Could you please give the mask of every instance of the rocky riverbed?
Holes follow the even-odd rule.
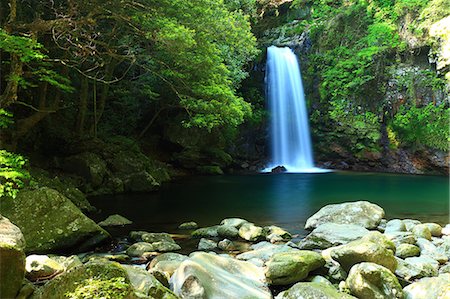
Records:
[[[305,227],[311,232],[298,242],[288,231],[276,226],[259,226],[244,219],[234,218],[224,219],[214,226],[198,228],[195,222],[183,223],[179,228],[184,235],[161,232],[133,231],[124,239],[107,252],[92,251],[68,256],[46,254],[45,250],[38,250],[39,254],[33,254],[36,248],[65,248],[54,245],[71,236],[70,244],[75,244],[84,235],[105,237],[109,226],[130,224],[128,220],[116,215],[100,223],[106,231],[94,223],[71,225],[75,236],[62,231],[60,239],[32,241],[32,233],[23,222],[13,224],[6,217],[0,217],[0,253],[1,279],[0,290],[1,298],[39,299],[64,298],[193,298],[358,298],[362,299],[381,298],[436,299],[450,298],[450,224],[424,223],[411,219],[394,219],[386,221],[383,208],[365,201],[359,201],[325,206],[307,220]],[[64,225],[76,222],[69,217]],[[81,229],[84,225],[94,229]]]

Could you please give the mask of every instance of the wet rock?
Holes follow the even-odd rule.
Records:
[[[151,243],[155,251],[162,252],[167,252],[180,250],[181,248],[179,245],[174,242],[164,241],[161,241],[157,242]]]
[[[141,257],[144,253],[148,252],[152,252],[155,251],[154,246],[153,248],[152,244],[145,242],[138,242],[133,244],[127,249],[126,254],[132,257]]]
[[[297,299],[301,298],[310,299],[316,298],[337,299],[357,299],[350,295],[340,292],[332,286],[325,283],[311,282],[299,282],[286,291],[281,292],[275,299]]]
[[[196,252],[191,254],[189,259],[183,262],[170,279],[170,284],[176,295],[186,298],[209,298],[213,299],[224,298],[272,298],[271,294],[265,282],[265,277],[262,269],[248,262],[240,261],[228,257],[224,257],[209,253]]]
[[[344,224],[326,223],[320,225],[316,228],[308,235],[302,240],[298,244],[301,249],[324,249],[335,246],[348,243],[348,242],[353,241],[362,237],[368,233],[369,231],[361,226],[349,224]]]
[[[334,204],[325,206],[307,220],[305,225],[305,229],[311,229],[316,228],[320,225],[326,223],[348,224],[357,225],[370,229],[375,229],[378,225],[384,216],[384,211],[381,207],[366,201],[358,201],[356,202],[350,202],[339,204]]]
[[[282,252],[288,252],[297,250],[290,247],[291,246],[283,245],[276,245],[266,242],[261,242],[251,246],[252,250],[238,255],[235,257],[240,260],[249,260],[255,258],[260,259],[264,261],[268,261],[274,254]]]
[[[417,238],[423,238],[429,240],[431,240],[431,236],[432,237],[430,229],[424,224],[420,224],[415,226],[414,226],[411,231]]]
[[[277,166],[271,169],[272,174],[273,173],[282,173],[287,171],[286,167],[282,166]]]
[[[386,223],[385,233],[394,232],[402,232],[406,231],[406,226],[402,220],[398,219],[394,219],[389,221]]]
[[[170,278],[183,261],[187,260],[188,258],[187,256],[176,253],[163,253],[152,260],[148,266],[148,270],[152,271],[150,272],[156,271],[160,271],[167,274],[168,277]]]
[[[406,258],[410,257],[419,256],[420,254],[420,248],[414,245],[410,244],[400,244],[397,248],[396,252],[396,256],[400,258]]]
[[[218,243],[218,248],[224,251],[233,251],[237,249],[237,247],[231,240],[225,239]]]
[[[0,215],[0,283],[0,293],[3,298],[15,298],[15,297],[21,288],[25,273],[25,256],[24,252],[25,242],[24,237],[18,227],[13,224],[6,218]],[[2,198],[0,202],[6,199]]]
[[[255,225],[251,223],[244,223],[239,229],[239,236],[244,239],[248,241],[252,241],[252,242],[260,240],[265,239],[265,234],[263,228]]]
[[[51,278],[55,275],[64,271],[64,267],[57,262],[46,255],[29,255],[26,259],[26,278],[32,281],[47,279]]]
[[[277,253],[273,255],[266,265],[266,277],[270,285],[288,285],[303,280],[308,276],[309,272],[323,266],[325,262],[321,255],[312,251],[298,250],[300,251],[294,251]]]
[[[199,242],[198,247],[199,250],[203,250],[207,251],[209,250],[213,250],[217,248],[217,244],[215,241],[203,238],[201,238]]]
[[[93,221],[87,217],[67,198],[57,191],[49,188],[44,187],[34,190],[21,191],[15,199],[9,198],[3,198],[0,202],[0,212],[7,217],[21,229],[26,241],[26,246],[25,251],[29,252],[38,253],[74,248],[81,251],[86,250],[104,241],[110,237],[108,233]]]
[[[266,240],[272,243],[278,242],[281,241],[287,241],[292,239],[292,235],[290,233],[283,229],[277,226],[271,225],[272,226],[267,226],[263,228],[265,232],[266,238]]]
[[[411,284],[407,286],[403,289],[405,299],[443,299],[450,298],[450,274],[443,274],[438,277],[427,278],[423,278],[418,281]]]
[[[217,233],[218,226],[212,226],[210,227],[200,228],[192,232],[192,236],[198,238],[211,238],[218,237],[218,231]]]
[[[346,283],[352,294],[359,298],[369,299],[386,298],[403,298],[403,293],[402,288],[394,274],[388,269],[377,264],[362,262],[364,263],[357,264],[352,267],[347,278]]]
[[[352,266],[361,262],[372,262],[383,266],[394,272],[397,265],[397,262],[391,250],[387,249],[380,244],[364,240],[360,239],[341,246],[331,249],[331,257],[341,265],[345,271],[349,271]]]
[[[197,223],[192,221],[193,222],[187,222],[180,224],[178,228],[182,230],[189,230],[196,229],[198,228],[198,224]]]
[[[223,219],[220,224],[223,225],[232,226],[238,229],[244,224],[249,222],[248,221],[244,219],[238,218],[225,218],[227,219]]]
[[[132,224],[132,221],[131,221],[120,215],[116,214],[114,215],[109,216],[105,219],[97,224],[103,227],[114,226],[122,226]]]
[[[220,237],[227,238],[237,238],[239,235],[239,231],[236,227],[229,225],[221,225],[217,227],[217,232]]]

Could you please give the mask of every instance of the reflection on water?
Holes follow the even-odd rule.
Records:
[[[102,210],[101,214],[95,216],[96,220],[104,218],[108,215],[118,213],[134,221],[133,229],[141,229],[151,231],[173,231],[179,223],[194,220],[202,226],[217,224],[222,219],[228,217],[242,217],[261,225],[276,224],[284,227],[294,233],[305,233],[302,229],[306,219],[326,204],[360,200],[367,200],[378,204],[384,208],[387,218],[414,218],[424,221],[435,221],[443,224],[449,222],[449,183],[447,177],[392,175],[384,174],[336,172],[338,173],[308,174],[265,174],[242,176],[195,177],[182,180],[166,185],[159,193],[107,196],[91,198],[93,204]]]

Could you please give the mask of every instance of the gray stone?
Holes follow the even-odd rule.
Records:
[[[201,238],[199,242],[198,247],[199,250],[203,250],[207,251],[216,249],[217,248],[217,244],[215,241],[203,238]]]
[[[171,289],[173,289],[175,294],[184,298],[206,298],[210,299],[229,298],[243,298],[268,299],[272,297],[265,281],[265,277],[262,269],[248,262],[241,261],[228,257],[219,256],[215,254],[199,252],[192,253],[189,259],[183,262],[178,268],[170,279]]]
[[[448,257],[439,251],[437,247],[431,242],[426,239],[422,238],[418,238],[416,245],[420,248],[421,252],[421,256],[428,256],[442,264],[446,263],[448,261]]]
[[[278,242],[281,241],[287,241],[292,239],[292,235],[287,231],[277,226],[271,225],[272,226],[267,226],[263,228],[265,232],[266,238],[266,240],[272,243]]]
[[[218,248],[225,251],[233,251],[237,249],[237,247],[231,240],[225,239],[218,243]]]
[[[167,252],[180,250],[181,248],[179,245],[174,242],[166,241],[158,241],[160,242],[155,242],[151,243],[155,251],[162,252]]]
[[[103,227],[114,226],[122,226],[132,224],[132,221],[131,221],[120,215],[116,214],[114,215],[109,216],[105,219],[97,224]]]
[[[415,244],[417,240],[417,238],[410,232],[390,232],[385,234],[389,240],[390,239],[397,247],[401,244]]]
[[[450,274],[443,274],[438,277],[427,278],[423,278],[418,281],[411,284],[407,286],[403,289],[404,293],[404,299],[445,299],[450,298]]]
[[[405,281],[410,282],[418,278],[420,278],[428,276],[433,276],[425,272],[424,269],[420,268],[413,263],[406,262],[405,260],[399,258],[395,258],[397,259],[397,267],[395,271],[396,276],[404,280]]]
[[[446,224],[442,229],[441,232],[443,235],[450,236],[450,224]]]
[[[420,248],[414,245],[410,244],[399,244],[399,245],[396,250],[396,256],[400,258],[406,258],[410,257],[419,256],[420,254]]]
[[[49,188],[44,187],[34,190],[21,191],[15,199],[9,198],[3,198],[0,202],[0,213],[7,217],[21,229],[26,241],[25,252],[42,253],[52,251],[75,248],[80,251],[86,250],[102,242],[110,237],[108,233],[93,221],[87,217],[67,198],[57,191]]]
[[[405,225],[407,231],[412,231],[413,227],[422,223],[418,220],[412,219],[403,219],[402,221]]]
[[[236,227],[228,225],[221,225],[217,227],[217,232],[219,236],[219,237],[228,238],[234,238],[232,239],[239,237],[239,231]]]
[[[238,229],[245,223],[248,223],[248,221],[244,219],[238,218],[225,218],[227,219],[223,219],[220,224],[223,225],[233,226],[234,227]]]
[[[26,278],[32,281],[48,279],[52,278],[55,275],[64,271],[65,268],[57,262],[46,255],[29,255],[26,259]]]
[[[196,229],[198,228],[198,224],[197,223],[192,221],[193,222],[187,222],[180,224],[178,228],[182,230],[189,230]]]
[[[253,250],[237,255],[236,258],[240,260],[249,260],[255,258],[256,258],[260,259],[264,261],[268,261],[275,253],[295,251],[297,250],[285,245],[276,245],[266,242],[261,242],[257,244],[261,245],[259,246],[252,246]]]
[[[294,251],[277,253],[273,255],[266,265],[266,272],[265,274],[270,285],[287,285],[298,282],[306,278],[310,272],[325,265],[325,261],[320,254],[310,251],[298,250],[300,251]]]
[[[358,225],[370,229],[375,229],[378,225],[384,216],[384,211],[381,207],[366,201],[357,201],[355,202],[349,202],[338,204],[327,205],[321,209],[307,220],[305,225],[305,229],[312,229],[317,227],[322,224],[327,223],[349,224]]]
[[[148,252],[152,252],[155,251],[155,250],[152,244],[145,242],[138,242],[133,244],[127,249],[126,254],[132,257],[141,257],[144,253]]]
[[[372,262],[384,266],[394,273],[397,263],[392,251],[386,248],[381,244],[361,239],[349,243],[345,245],[340,246],[331,249],[331,257],[341,265],[345,271],[349,271],[352,266],[361,262]]]
[[[352,294],[359,298],[369,299],[388,298],[403,298],[403,293],[402,288],[394,274],[388,269],[377,264],[364,262],[354,265],[350,271],[346,283]]]
[[[256,226],[254,224],[250,223],[244,223],[239,229],[239,236],[244,239],[248,241],[252,241],[252,242],[260,240],[265,239],[265,233],[262,227]]]
[[[217,233],[218,226],[212,226],[210,227],[200,228],[192,232],[192,236],[198,238],[203,238],[201,237],[207,238],[211,238],[218,237],[218,231]]]
[[[335,246],[347,243],[358,239],[366,235],[369,231],[361,226],[349,224],[344,224],[326,223],[320,225],[316,228],[308,235],[302,240],[298,244],[301,249],[324,249]]]
[[[166,273],[169,278],[170,278],[182,262],[188,259],[188,257],[177,253],[172,253],[168,252],[170,253],[164,253],[156,257],[152,260],[148,266],[148,270],[152,271],[150,272],[159,271],[165,273]]]
[[[421,271],[422,272],[420,272],[423,277],[432,276],[437,276],[439,267],[439,263],[435,260],[429,257],[425,256],[421,256],[419,257],[413,257],[407,258],[404,260],[405,262],[413,265]]]
[[[406,231],[406,227],[402,220],[398,219],[394,219],[389,221],[386,223],[385,233],[393,232],[397,232]]]
[[[0,215],[0,292],[1,298],[15,298],[15,297],[21,288],[25,273],[25,256],[24,252],[25,242],[24,237],[18,227],[13,224],[6,218]],[[1,197],[0,202],[6,199],[2,198]]]
[[[357,299],[350,295],[340,292],[332,286],[325,283],[311,282],[299,282],[286,291],[282,292],[274,298],[277,299]]]

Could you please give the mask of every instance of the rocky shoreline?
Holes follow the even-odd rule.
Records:
[[[224,298],[372,298],[445,299],[450,295],[450,224],[442,226],[436,223],[424,223],[411,219],[384,219],[384,210],[375,204],[359,201],[325,206],[307,220],[305,227],[311,232],[298,242],[292,241],[293,235],[278,226],[262,227],[243,219],[233,218],[224,219],[216,226],[197,228],[196,222],[182,223],[179,228],[186,234],[157,233],[141,231],[131,231],[126,242],[120,243],[108,252],[89,252],[68,256],[48,254],[43,250],[38,255],[27,243],[36,244],[34,232],[27,230],[23,223],[16,223],[20,229],[4,217],[0,217],[0,264],[2,269],[0,290],[1,298],[33,299],[70,298]],[[130,221],[116,215],[100,223],[107,231],[110,226],[127,225]],[[64,233],[61,240],[42,240],[42,248],[65,248],[54,245],[67,237]],[[197,248],[181,248],[179,244],[188,238]]]

